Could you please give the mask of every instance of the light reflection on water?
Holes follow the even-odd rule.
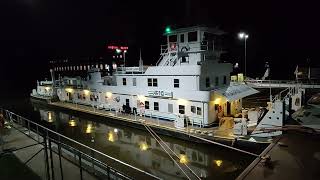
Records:
[[[40,114],[40,120],[47,125],[53,127],[59,132],[80,142],[127,163],[149,172],[165,179],[185,179],[184,175],[152,136],[149,135],[148,132],[124,126],[104,123],[93,117],[87,116],[85,118],[68,111],[61,111],[53,109],[41,104],[33,103],[33,108],[35,112]],[[200,144],[186,141],[166,136],[160,136],[168,145],[181,159],[176,161],[179,163],[185,163],[195,172],[200,176],[206,179],[235,179],[242,171],[253,159],[243,154],[228,150],[217,146]],[[108,121],[107,117],[101,120]]]

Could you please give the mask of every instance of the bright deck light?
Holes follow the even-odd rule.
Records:
[[[220,104],[221,100],[221,98],[217,98],[214,100],[214,104]]]
[[[89,95],[90,91],[88,90],[83,90],[83,91],[85,95]]]
[[[66,88],[65,91],[71,93],[73,92],[73,89],[71,88]]]
[[[112,97],[112,93],[110,92],[106,92],[106,94],[107,98],[111,98]]]

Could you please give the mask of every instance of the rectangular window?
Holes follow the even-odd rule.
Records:
[[[174,88],[179,88],[179,79],[174,79]]]
[[[223,79],[223,84],[227,84],[227,76],[224,76]]]
[[[201,107],[197,107],[197,115],[202,115],[202,111]]]
[[[133,86],[136,86],[136,78],[133,78]]]
[[[148,86],[152,86],[152,79],[150,78],[148,78]]]
[[[210,87],[210,80],[208,76],[205,81],[206,85],[206,88]]]
[[[191,106],[191,111],[192,113],[196,113],[196,107],[195,106]]]
[[[177,35],[172,35],[170,36],[169,37],[169,42],[177,42]]]
[[[126,106],[130,107],[128,106],[130,106],[129,99],[126,99]]]
[[[179,113],[181,114],[185,114],[185,106],[183,105],[179,105]]]
[[[218,86],[219,84],[219,77],[217,75],[215,78],[215,86]]]
[[[180,42],[183,43],[184,41],[184,34],[181,34],[180,37]]]
[[[193,31],[195,32],[189,32],[188,35],[188,42],[198,41],[197,40],[197,31]]]
[[[123,85],[126,85],[126,78],[121,79],[123,80]]]
[[[155,77],[153,80],[153,86],[156,87],[158,86],[157,79]]]
[[[169,113],[173,113],[173,104],[168,104],[168,111]]]
[[[149,109],[149,101],[145,101],[145,109]]]
[[[154,110],[159,111],[159,103],[158,102],[154,102]]]

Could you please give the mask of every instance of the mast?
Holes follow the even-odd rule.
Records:
[[[139,71],[142,72],[143,72],[143,62],[141,52],[141,47],[140,49],[140,53],[139,66]]]

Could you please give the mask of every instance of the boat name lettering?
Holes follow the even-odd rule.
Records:
[[[148,91],[148,95],[150,96],[154,96],[167,97],[172,97],[172,92],[168,92],[161,90],[158,90],[154,91]]]

